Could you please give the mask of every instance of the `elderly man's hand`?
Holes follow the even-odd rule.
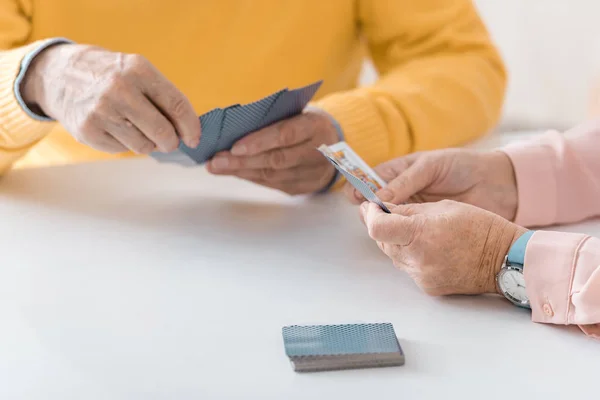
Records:
[[[57,120],[80,142],[101,151],[112,153],[130,151],[146,154],[156,150],[168,152],[177,148],[180,139],[193,148],[199,143],[201,131],[198,117],[188,99],[152,65],[141,56],[112,52],[95,47],[71,44],[62,44],[50,47],[37,56],[28,70],[21,88],[24,100],[33,109],[39,111]]]
[[[512,164],[506,153],[495,151],[483,153],[469,150],[452,149],[416,153],[395,159],[377,166],[375,170],[382,178],[388,182],[388,186],[377,193],[382,200],[396,204],[407,202],[433,202],[445,199],[450,199],[474,205],[493,212],[511,221],[515,219],[518,202],[517,186]],[[363,200],[362,196],[349,185],[345,185],[346,196],[353,202],[358,204]]]
[[[495,278],[512,243],[523,234],[526,230],[493,213],[465,204],[447,200],[434,203],[401,205],[397,206],[390,205],[391,214],[384,213],[377,205],[370,203],[363,203],[360,212],[369,234],[377,243],[380,249],[393,260],[394,265],[407,272],[420,288],[428,294],[433,296],[457,294],[479,294],[496,292]]]
[[[325,187],[333,178],[335,174],[334,167],[315,149],[322,144],[332,144],[339,141],[337,130],[331,121],[330,117],[318,111],[307,111],[300,115],[271,125],[247,136],[236,143],[231,150],[217,154],[208,165],[208,170],[212,173],[222,175],[232,175],[291,194],[301,194],[315,192]]]

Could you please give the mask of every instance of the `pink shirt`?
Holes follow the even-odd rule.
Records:
[[[515,222],[520,225],[531,227],[574,222],[600,215],[600,119],[573,129],[563,134],[552,131],[525,143],[511,145],[503,149],[511,159],[515,169],[519,196],[519,206]],[[559,324],[576,324],[588,335],[600,338],[600,239],[581,234],[539,231],[531,237],[526,250],[524,274],[532,309],[532,318],[535,322]]]

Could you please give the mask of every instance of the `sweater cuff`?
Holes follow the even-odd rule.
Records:
[[[322,114],[328,117],[332,125],[335,127],[339,141],[344,141],[345,139],[343,132],[340,125],[334,117],[326,111],[312,105],[308,105],[303,112],[317,112]],[[317,194],[323,194],[329,192],[337,183],[341,181],[343,177],[336,168],[333,178],[330,181],[325,187],[320,190],[315,193]]]
[[[517,183],[518,197],[518,207],[515,219],[516,224],[528,227],[537,226],[544,226],[552,223],[556,220],[557,204],[557,186],[552,149],[537,141],[533,141],[529,144],[518,144],[510,145],[502,149],[510,158],[514,168]]]
[[[27,105],[23,99],[21,93],[21,85],[30,65],[37,55],[49,47],[59,44],[72,44],[73,42],[64,38],[52,38],[42,42],[35,48],[25,55],[20,64],[20,70],[15,80],[13,89],[16,99],[21,107],[30,118],[44,122],[49,122],[54,120],[45,115],[40,115],[32,111]]]
[[[332,94],[312,104],[328,113],[338,122],[346,141],[368,165],[375,166],[389,159],[390,153],[390,146],[387,127],[373,101],[360,91],[353,91],[344,93]]]
[[[21,69],[21,63],[27,55],[34,51],[40,46],[44,45],[46,41],[39,41],[26,46],[0,52],[0,148],[9,151],[16,151],[28,146],[39,140],[49,132],[51,125],[35,119],[30,116],[23,108],[20,104],[15,91],[15,87],[16,81]]]

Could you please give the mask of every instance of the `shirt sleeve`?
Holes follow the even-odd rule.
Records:
[[[503,63],[486,30],[471,0],[359,0],[357,4],[357,22],[368,45],[370,55],[380,75],[379,80],[372,85],[329,95],[314,104],[331,114],[340,125],[346,140],[370,166],[410,152],[457,145],[482,135],[495,124],[500,114],[506,83],[506,75]]]
[[[524,271],[527,293],[532,307],[532,320],[536,322],[566,325],[578,325],[587,335],[600,339],[600,239],[581,234],[536,231],[530,240],[526,250]]]
[[[572,223],[588,218],[600,215],[600,119],[580,125],[564,134],[553,131],[524,143],[515,143],[503,149],[508,155],[514,166],[518,189],[518,208],[515,223],[525,226],[544,226],[561,223]]]

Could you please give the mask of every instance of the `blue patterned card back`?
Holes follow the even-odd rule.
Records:
[[[294,116],[300,114],[318,90],[322,83],[322,81],[318,81],[308,86],[288,91],[284,91],[277,99],[261,122],[260,127],[265,127],[274,123]]]
[[[279,91],[258,101],[242,106],[230,107],[225,110],[225,116],[221,133],[215,152],[218,152],[230,149],[236,141],[248,134],[258,129],[261,121],[265,116],[274,103],[283,91]]]
[[[402,353],[392,323],[376,323],[372,324],[319,325],[307,326],[287,326],[282,329],[285,350],[288,357],[306,357],[387,353]]]
[[[225,113],[223,109],[217,108],[201,116],[200,118],[202,133],[199,145],[195,148],[191,148],[187,146],[182,142],[180,144],[179,149],[193,159],[197,164],[201,164],[209,160],[214,155],[220,135]]]

